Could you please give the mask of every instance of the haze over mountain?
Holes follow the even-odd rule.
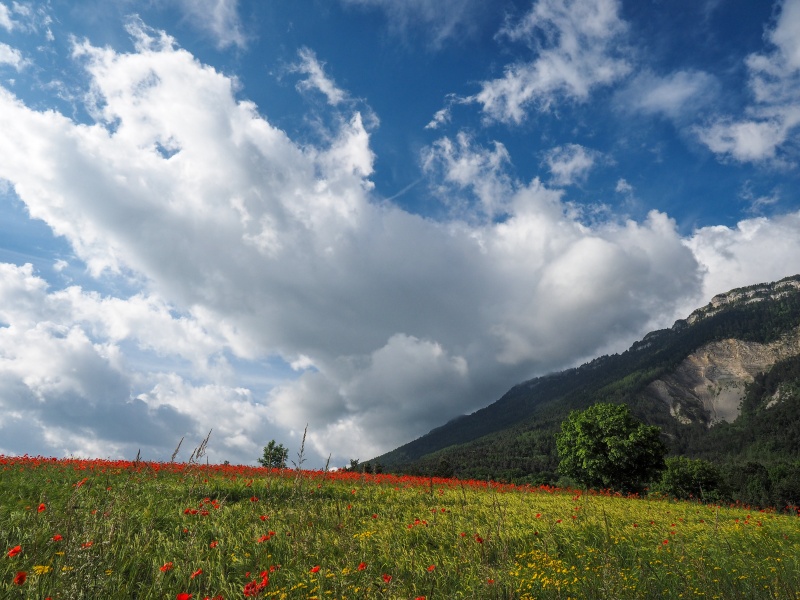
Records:
[[[800,267],[800,0],[643,0],[298,0],[284,3],[255,0],[0,0],[0,453],[169,458],[181,436],[198,443],[213,427],[209,460],[253,463],[271,438],[295,450],[308,423],[307,467],[378,455],[501,396],[511,384],[623,350],[650,330],[663,328],[723,290],[793,275]]]

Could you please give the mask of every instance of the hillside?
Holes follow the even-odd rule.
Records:
[[[425,435],[373,460],[388,470],[509,480],[552,481],[557,463],[553,436],[568,413],[600,401],[627,403],[639,419],[661,427],[671,453],[726,461],[766,456],[778,460],[800,460],[800,420],[792,418],[800,413],[800,275],[776,282],[736,289],[714,297],[711,302],[667,329],[649,333],[624,353],[601,357],[579,367],[529,380],[512,387],[503,397],[483,409],[448,422]]]

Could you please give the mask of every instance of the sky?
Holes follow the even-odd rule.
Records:
[[[168,460],[182,437],[181,461],[212,430],[206,459],[254,464],[269,439],[285,445],[296,463],[305,429],[304,467],[339,466],[389,451],[456,417],[487,405],[521,381],[627,348],[650,330],[668,327],[719,292],[800,273],[800,0],[119,0],[0,0],[0,453]]]

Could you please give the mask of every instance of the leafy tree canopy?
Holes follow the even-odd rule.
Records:
[[[281,444],[276,443],[275,440],[271,440],[263,449],[263,456],[257,460],[261,466],[269,468],[285,468],[288,457],[288,449]]]
[[[722,477],[718,468],[710,462],[699,459],[689,459],[685,457],[672,457],[665,460],[665,468],[661,475],[661,479],[654,490],[679,499],[701,498],[705,501],[718,501],[720,497],[720,488],[722,481]]]
[[[559,471],[588,487],[597,488],[607,488],[629,492],[639,491],[663,469],[666,448],[660,439],[659,427],[645,425],[634,418],[627,405],[598,403],[583,411],[573,411],[566,420],[562,422],[561,433],[556,436],[556,444],[560,460]]]

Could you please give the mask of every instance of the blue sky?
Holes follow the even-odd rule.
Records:
[[[629,1],[625,0],[306,0],[293,1],[197,0],[0,2],[0,433],[0,453],[105,456],[168,458],[181,436],[198,442],[213,427],[209,458],[251,463],[271,438],[295,449],[307,423],[310,466],[369,458],[414,438],[449,419],[488,404],[519,381],[624,348],[651,329],[664,327],[729,288],[774,280],[799,272],[800,0]]]

